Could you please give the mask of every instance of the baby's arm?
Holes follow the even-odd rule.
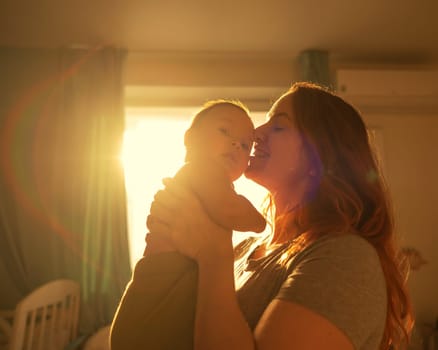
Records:
[[[232,189],[233,194],[228,199],[224,199],[225,201],[229,200],[229,204],[224,204],[224,207],[219,209],[217,215],[217,220],[223,219],[226,224],[222,226],[228,227],[226,225],[228,220],[230,228],[237,231],[250,231],[258,233],[263,232],[266,226],[266,221],[262,214],[257,211],[257,210],[247,198],[238,194]],[[213,214],[214,221],[216,219],[215,214]],[[215,208],[212,208],[213,212],[214,213]]]
[[[262,214],[258,212],[249,200],[243,196],[236,193],[233,188],[232,184],[227,177],[223,169],[217,164],[201,164],[188,163],[178,172],[177,177],[183,178],[197,195],[210,217],[217,223],[226,228],[244,232],[246,231],[261,232],[265,229],[266,222]]]

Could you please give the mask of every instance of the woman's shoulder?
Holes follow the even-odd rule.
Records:
[[[379,257],[376,250],[367,240],[360,236],[353,234],[335,235],[319,238],[307,247],[293,259],[288,276],[277,296],[278,299],[294,302],[306,307],[321,315],[342,330],[358,348],[362,348],[372,334],[373,343],[377,346],[380,340],[386,317],[386,283]]]
[[[346,258],[350,257],[357,260],[365,257],[368,262],[371,260],[379,264],[380,264],[377,252],[374,246],[360,235],[353,233],[347,233],[343,234],[336,234],[323,236],[317,239],[302,251],[299,255],[305,256],[309,254],[313,254],[317,253],[319,254],[342,258]]]
[[[345,283],[351,286],[356,286],[373,294],[376,293],[381,297],[385,293],[386,287],[385,279],[380,259],[376,250],[366,239],[356,234],[352,234],[333,235],[319,238],[299,253],[291,262],[289,269],[291,276],[304,273],[312,278],[316,278],[322,283],[321,287],[330,283],[336,280],[339,283]]]

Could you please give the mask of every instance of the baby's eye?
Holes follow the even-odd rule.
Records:
[[[228,135],[228,129],[224,128],[225,127],[220,127],[219,130],[222,134],[227,135]]]
[[[246,143],[241,143],[242,150],[243,148],[246,152],[247,151],[250,149],[250,145]]]

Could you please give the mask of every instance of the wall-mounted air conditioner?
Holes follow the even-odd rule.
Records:
[[[360,107],[367,108],[391,108],[399,110],[408,109],[419,109],[423,110],[438,109],[438,70],[399,70],[363,69],[338,69],[336,75],[338,93],[346,99]]]

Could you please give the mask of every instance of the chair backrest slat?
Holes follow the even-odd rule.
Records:
[[[63,279],[50,282],[38,288],[19,302],[15,309],[11,335],[9,343],[9,350],[56,350],[63,349],[66,345],[77,337],[77,331],[79,315],[80,288],[77,282],[70,280]]]

